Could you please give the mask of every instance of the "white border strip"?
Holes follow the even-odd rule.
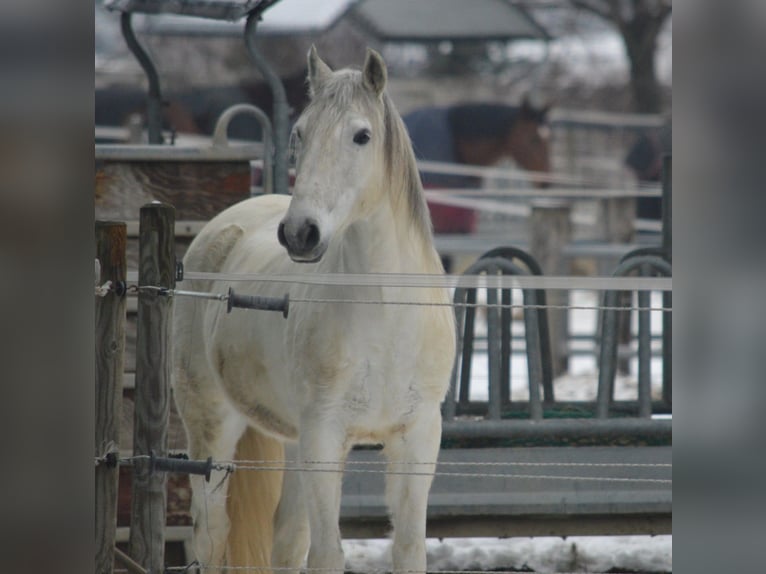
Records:
[[[601,291],[608,290],[641,291],[672,291],[672,278],[660,277],[584,277],[562,276],[460,275],[395,274],[296,273],[290,274],[271,274],[249,273],[228,274],[185,271],[184,279],[215,281],[275,283],[328,286],[423,288],[498,288]],[[137,271],[129,271],[127,275],[128,282],[135,282],[139,279]]]

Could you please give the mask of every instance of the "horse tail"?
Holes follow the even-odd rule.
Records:
[[[262,470],[249,468],[236,470],[230,478],[227,502],[227,512],[230,522],[230,528],[227,543],[227,564],[234,566],[269,567],[274,535],[273,521],[275,512],[281,495],[282,479],[282,470]],[[282,442],[252,427],[248,427],[239,440],[237,446],[235,456],[235,461],[248,461],[245,466],[278,467],[284,466],[284,448]]]

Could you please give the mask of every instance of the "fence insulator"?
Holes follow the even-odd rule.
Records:
[[[284,318],[287,318],[289,309],[289,294],[285,294],[284,298],[267,297],[263,296],[241,295],[236,294],[232,288],[229,288],[227,299],[228,303],[227,312],[231,312],[232,308],[245,308],[261,310],[277,311],[281,311]]]
[[[178,458],[157,457],[153,451],[150,456],[150,472],[161,471],[200,475],[204,476],[206,481],[210,483],[211,473],[214,467],[212,456],[204,460],[190,460]]]

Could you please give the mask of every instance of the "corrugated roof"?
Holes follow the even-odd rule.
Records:
[[[547,39],[549,34],[522,9],[504,0],[363,0],[352,8],[351,13],[373,35],[385,42],[402,41],[419,42],[434,41],[538,39]]]

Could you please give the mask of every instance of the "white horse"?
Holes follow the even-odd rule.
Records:
[[[389,472],[385,489],[393,528],[393,570],[426,570],[425,537],[427,500],[441,439],[440,405],[448,386],[455,348],[454,316],[444,289],[253,283],[236,283],[237,292],[280,297],[288,290],[292,299],[336,299],[365,301],[369,304],[292,302],[287,320],[277,313],[238,310],[229,314],[219,302],[178,298],[175,311],[175,399],[187,430],[190,456],[197,459],[277,460],[270,467],[282,466],[284,441],[297,444],[291,449],[301,471],[238,471],[227,481],[219,474],[208,484],[200,477],[192,477],[195,550],[201,564],[213,567],[223,564],[300,568],[308,551],[308,567],[344,571],[339,524],[343,462],[353,444],[383,444]],[[294,127],[298,173],[292,197],[270,195],[246,200],[213,218],[191,244],[184,262],[187,271],[275,274],[352,273],[444,273],[432,241],[431,224],[409,138],[400,118],[385,91],[386,65],[377,53],[368,49],[363,70],[332,71],[311,48],[308,56],[309,88],[312,100]],[[222,292],[229,286],[225,281],[192,281],[194,290]],[[413,306],[389,304],[403,299],[424,304]]]

